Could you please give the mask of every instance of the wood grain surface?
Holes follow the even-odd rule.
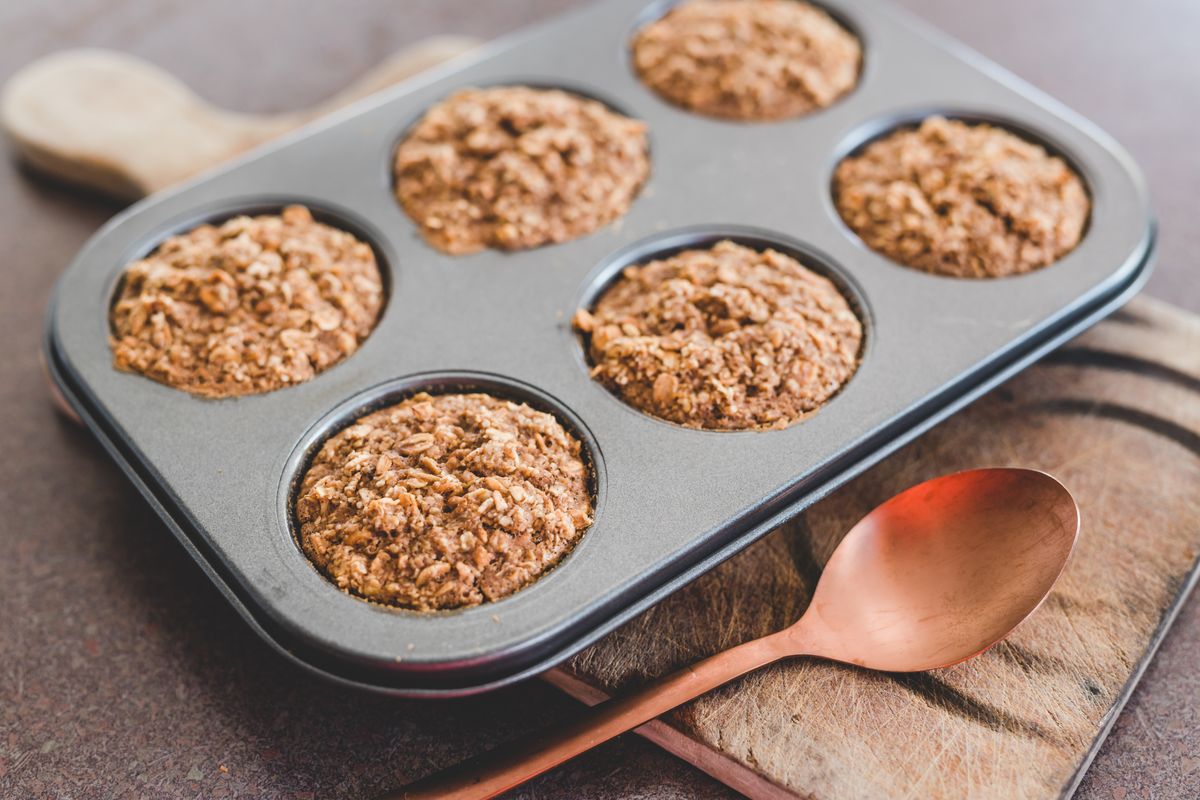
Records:
[[[1082,536],[1067,570],[1045,605],[1002,643],[975,660],[947,669],[915,674],[882,674],[811,659],[796,659],[766,668],[706,695],[642,730],[648,737],[750,796],[848,800],[852,798],[1057,798],[1070,793],[1197,575],[1200,531],[1200,320],[1144,298],[887,459],[771,535],[573,659],[549,680],[589,703],[622,692],[720,650],[780,629],[801,616],[825,562],[847,529],[871,508],[912,484],[945,473],[982,465],[1020,465],[1056,474],[1075,495],[1083,514]]]
[[[89,437],[59,420],[47,403],[37,358],[43,308],[57,274],[90,235],[122,206],[30,175],[12,163],[0,167],[0,239],[5,248],[0,313],[0,547],[7,570],[0,582],[0,796],[26,798],[344,798],[369,796],[575,714],[576,704],[545,683],[534,681],[491,695],[445,703],[387,700],[321,683],[283,662],[250,632]],[[277,0],[43,0],[37,3],[0,3],[0,81],[33,60],[63,48],[107,46],[148,60],[176,75],[213,105],[249,113],[289,112],[321,103],[407,44],[440,33],[493,37],[571,8],[584,0],[405,0],[363,0],[299,6]],[[1200,283],[1195,276],[1200,227],[1194,224],[1200,157],[1193,141],[1200,116],[1200,49],[1195,48],[1200,2],[1168,0],[1133,7],[1122,0],[1048,4],[1037,0],[898,0],[901,4],[1089,117],[1124,143],[1146,171],[1162,225],[1162,256],[1147,291],[1200,312]],[[1076,793],[1083,800],[1197,800],[1200,783],[1200,603],[1192,597]],[[535,781],[514,796],[548,798],[729,800],[734,792],[636,736],[622,737]]]

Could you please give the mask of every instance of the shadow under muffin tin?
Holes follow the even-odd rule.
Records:
[[[483,691],[538,673],[559,662],[755,540],[922,431],[1119,306],[1141,286],[1152,262],[1155,232],[1142,179],[1124,151],[1097,128],[989,62],[874,0],[844,0],[822,4],[863,41],[863,68],[857,89],[828,108],[793,120],[746,124],[711,119],[675,107],[644,86],[630,68],[628,44],[635,29],[668,6],[643,0],[607,0],[418,77],[169,193],[147,199],[117,217],[90,241],[61,278],[48,313],[45,345],[48,367],[63,394],[233,606],[279,652],[328,679],[396,694],[442,696]],[[550,411],[581,440],[593,471],[594,524],[563,563],[527,588],[497,602],[453,612],[413,613],[364,602],[331,585],[303,555],[294,536],[293,490],[315,448],[358,416],[419,391],[481,390]],[[836,282],[864,322],[865,344],[857,374],[816,414],[780,431],[719,432],[682,428],[630,409],[593,379],[570,321],[627,265],[728,239],[756,248],[775,247]],[[389,296],[376,328],[355,354],[302,385],[260,395],[208,401],[112,368],[107,309],[124,267],[174,233],[238,214],[276,211],[292,202],[307,205],[319,220],[350,231],[374,247]],[[392,194],[391,164],[397,142],[425,110],[462,86],[549,85],[600,99],[650,127],[651,178],[622,220],[577,240],[527,251],[446,256],[427,246]],[[881,134],[934,113],[1003,126],[1064,156],[1089,187],[1093,211],[1081,245],[1054,265],[1023,276],[983,281],[946,278],[902,267],[867,249],[842,223],[831,203],[831,175],[839,159]]]

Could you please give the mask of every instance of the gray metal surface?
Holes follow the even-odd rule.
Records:
[[[495,45],[374,98],[168,194],[148,199],[116,218],[86,246],[61,279],[46,325],[51,372],[89,425],[234,605],[273,644],[309,668],[341,681],[404,694],[459,694],[497,686],[547,668],[735,551],[1121,302],[1147,276],[1154,232],[1142,181],[1124,153],[1104,134],[1030,87],[887,5],[855,0],[827,4],[864,40],[864,69],[858,89],[833,107],[807,117],[770,124],[739,124],[703,118],[668,105],[640,84],[628,67],[626,42],[647,8],[646,0],[609,1]],[[362,407],[411,387],[424,376],[501,389],[557,412],[582,433],[597,471],[597,522],[565,562],[536,584],[500,602],[458,612],[419,614],[378,607],[346,595],[320,576],[299,550],[290,527],[290,489],[307,448]],[[730,232],[799,252],[855,295],[868,330],[862,365],[845,389],[815,416],[782,431],[729,433],[688,430],[631,410],[590,379],[569,318],[625,260]],[[113,369],[107,342],[107,304],[124,266],[176,231],[205,220],[299,201],[370,241],[383,263],[391,293],[377,329],[355,355],[304,385],[259,396],[207,401]],[[621,222],[576,241],[525,252],[448,257],[426,246],[391,194],[390,161],[396,141],[427,107],[460,86],[504,83],[558,86],[600,98],[649,124],[653,152],[651,180]],[[1047,143],[1073,161],[1089,185],[1094,205],[1088,234],[1077,249],[1049,269],[991,282],[948,279],[903,268],[866,249],[839,221],[828,190],[837,158],[891,125],[932,111],[1001,122]]]

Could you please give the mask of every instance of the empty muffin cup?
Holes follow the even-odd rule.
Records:
[[[217,225],[204,224],[166,240],[150,254],[125,268],[110,315],[110,343],[115,367],[196,395],[216,398],[264,393],[306,381],[353,354],[374,328],[384,300],[384,285],[373,249],[352,234],[315,220],[306,206],[293,205],[276,214],[235,217]]]
[[[932,116],[915,127],[900,128],[872,142],[842,160],[835,170],[833,190],[836,208],[848,227],[870,248],[903,265],[934,274],[965,278],[993,278],[1025,273],[1048,266],[1074,249],[1083,238],[1090,212],[1090,198],[1082,180],[1063,158],[1048,152],[1046,148],[999,127]]]
[[[395,197],[431,245],[448,254],[465,254],[488,248],[519,250],[570,240],[591,233],[625,214],[650,173],[646,125],[614,112],[600,102],[561,90],[513,86],[461,90],[427,111],[398,146],[394,161]]]
[[[650,415],[688,427],[716,430],[782,429],[815,412],[844,386],[858,368],[863,340],[863,325],[849,302],[830,279],[804,266],[795,257],[768,247],[760,249],[724,239],[709,247],[689,249],[625,268],[590,308],[578,310],[573,325],[583,338],[593,377],[630,405]]]

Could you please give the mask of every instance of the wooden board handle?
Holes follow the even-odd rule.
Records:
[[[239,114],[212,107],[172,75],[136,57],[101,49],[65,50],[29,64],[8,81],[0,98],[0,123],[18,155],[35,168],[71,183],[124,199],[134,199],[172,185],[296,127],[476,47],[478,39],[448,36],[431,38],[400,51],[325,103],[299,112],[274,115]]]

